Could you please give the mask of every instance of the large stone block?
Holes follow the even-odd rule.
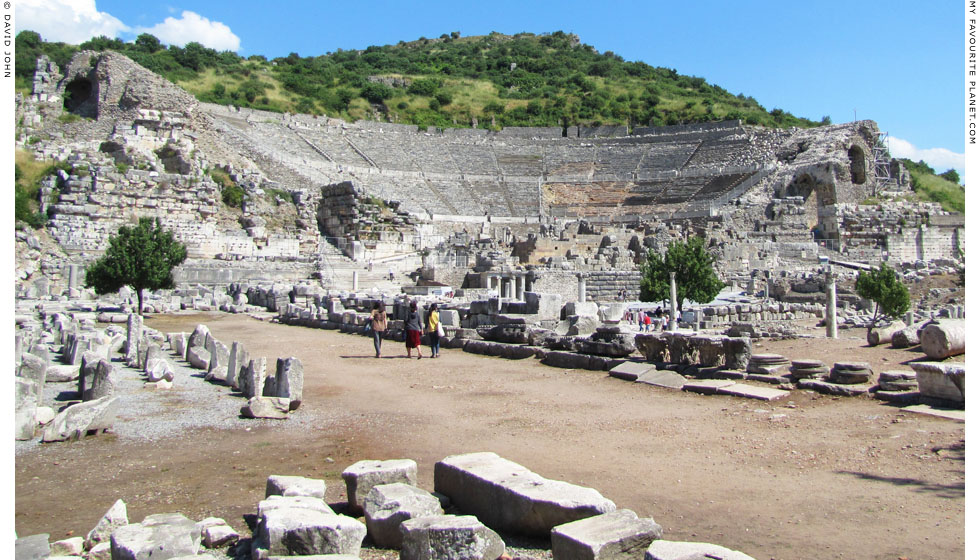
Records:
[[[244,397],[249,398],[256,396],[261,396],[265,378],[266,364],[266,358],[262,357],[257,359],[252,359],[246,364],[241,367],[238,378],[238,387]]]
[[[59,413],[45,429],[42,436],[42,441],[47,442],[59,441],[84,437],[89,430],[103,430],[111,428],[116,417],[118,397],[107,396],[95,400],[83,402],[70,406]]]
[[[270,475],[267,480],[266,491],[266,497],[277,495],[287,497],[303,496],[323,499],[325,494],[326,486],[324,480],[296,476],[278,475]]]
[[[346,468],[341,474],[346,484],[349,508],[352,513],[359,514],[363,512],[363,508],[366,497],[373,487],[382,484],[403,483],[413,486],[417,486],[417,465],[415,461],[408,459],[398,459],[394,460],[362,460]]]
[[[15,439],[20,440],[28,440],[33,439],[37,427],[36,416],[38,404],[36,386],[33,380],[21,377],[15,377],[14,397],[15,401],[14,427]]]
[[[225,383],[235,389],[239,389],[238,375],[243,365],[247,364],[249,360],[249,356],[242,343],[234,341],[229,352]]]
[[[467,515],[463,516],[440,515],[406,520],[400,525],[403,536],[400,560],[495,560],[505,553],[506,548],[501,538],[493,531],[480,522],[476,517]]]
[[[288,418],[289,408],[289,400],[276,397],[254,396],[249,399],[246,405],[241,408],[240,412],[243,417],[248,418],[285,419]]]
[[[23,353],[21,364],[17,371],[17,376],[28,379],[33,381],[36,394],[36,399],[39,404],[42,400],[43,396],[43,391],[46,380],[47,372],[49,364],[42,357],[29,353]]]
[[[131,524],[120,527],[113,532],[110,539],[113,560],[152,560],[196,555],[200,549],[201,533],[195,522],[178,513],[148,515],[140,524]]]
[[[205,378],[207,380],[225,383],[228,369],[228,364],[230,353],[228,347],[217,339],[211,338],[209,341],[209,354],[208,373]]]
[[[915,371],[919,392],[923,396],[959,403],[965,403],[965,363],[943,362],[909,362],[909,366]]]
[[[473,514],[490,527],[499,531],[546,537],[555,526],[616,510],[616,505],[595,490],[563,482],[546,479],[522,466],[490,452],[482,452],[447,457],[435,465],[435,491],[449,497],[462,512]]]
[[[554,560],[630,560],[639,558],[653,541],[662,537],[662,528],[653,519],[645,518],[641,519],[632,510],[622,509],[557,526],[551,532],[552,551]]]
[[[188,349],[187,356],[187,360],[192,367],[207,371],[209,367],[211,354],[204,346],[193,346]]]
[[[38,534],[25,537],[17,538],[14,543],[14,558],[17,560],[48,560],[50,553],[49,534]]]
[[[302,364],[299,358],[294,357],[277,359],[277,365],[275,379],[277,397],[289,399],[290,405],[290,410],[296,410],[300,405],[302,400],[304,373]]]
[[[403,536],[399,526],[406,520],[416,518],[440,515],[444,513],[437,498],[422,489],[402,483],[375,485],[366,497],[363,509],[368,533],[376,545],[385,548],[401,549]]]
[[[89,401],[99,399],[113,394],[117,383],[117,375],[115,367],[111,362],[106,359],[102,358],[95,363],[94,372],[91,381],[91,386],[85,389],[82,395],[82,401]]]
[[[331,514],[335,513],[324,501],[323,499],[310,496],[292,496],[270,495],[264,500],[260,501],[257,507],[257,517],[261,520],[267,512],[275,509],[286,508],[295,508],[308,509]]]
[[[205,347],[207,339],[210,335],[210,332],[207,326],[203,324],[199,324],[192,333],[189,338],[187,343],[188,349],[196,347]]]
[[[269,555],[297,556],[323,554],[350,554],[358,557],[362,542],[367,533],[366,527],[354,518],[307,508],[289,507],[282,507],[266,511],[261,518],[256,534],[258,547],[267,550]]]

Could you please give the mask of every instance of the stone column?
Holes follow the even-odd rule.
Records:
[[[68,289],[72,290],[77,288],[78,280],[78,264],[68,264]]]
[[[127,322],[127,337],[125,345],[125,352],[126,362],[131,365],[138,363],[138,358],[139,344],[143,334],[143,317],[135,313],[131,313],[128,317]]]
[[[676,273],[672,271],[670,273],[670,315],[668,325],[668,330],[673,331],[677,330],[678,326],[677,319],[677,303],[676,282],[675,277]]]
[[[826,273],[827,293],[827,298],[825,318],[826,326],[826,337],[835,339],[838,338],[836,317],[837,318],[836,308],[837,306],[836,280],[834,275],[829,269]]]
[[[501,287],[500,294],[501,298],[511,298],[511,285],[512,279],[508,276],[503,276],[501,279]]]
[[[355,270],[352,273],[352,291],[356,292],[358,289],[358,283],[359,271]]]
[[[907,326],[911,326],[914,322],[914,312],[909,310],[906,314],[905,319],[905,323]]]
[[[525,274],[519,274],[515,277],[516,287],[516,294],[515,296],[518,301],[524,301],[525,281]]]
[[[584,274],[578,274],[578,303],[586,303],[586,278]]]
[[[485,289],[490,289],[491,286],[490,281],[490,275],[487,273],[481,273],[481,287]]]

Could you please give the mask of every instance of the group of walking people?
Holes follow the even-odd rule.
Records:
[[[639,331],[643,332],[658,331],[665,330],[669,321],[669,311],[665,312],[661,307],[657,307],[654,312],[641,310],[627,312],[627,321],[631,323],[636,323]],[[678,320],[680,316],[680,312],[678,312]]]
[[[420,313],[417,301],[411,301],[409,309],[409,314],[405,322],[405,342],[407,354],[406,358],[411,358],[413,349],[417,352],[417,360],[422,358],[421,348],[423,335],[425,335],[431,350],[431,358],[438,358],[440,354],[440,339],[445,333],[439,317],[438,304],[432,303],[427,310]],[[383,302],[376,301],[371,312],[370,326],[374,339],[374,345],[377,359],[381,357],[381,341],[383,333],[388,330],[388,318]]]

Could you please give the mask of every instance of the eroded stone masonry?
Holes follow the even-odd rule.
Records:
[[[272,113],[206,104],[119,54],[81,52],[62,70],[42,56],[38,63],[32,96],[17,99],[17,144],[41,157],[67,161],[71,170],[47,181],[42,190],[42,210],[49,217],[45,233],[20,237],[38,246],[19,251],[18,287],[20,295],[59,295],[80,286],[85,265],[99,255],[119,226],[143,216],[159,217],[188,246],[190,258],[177,274],[181,283],[217,286],[233,283],[320,282],[325,287],[350,288],[355,269],[367,278],[418,271],[422,278],[465,289],[505,289],[497,279],[521,278],[515,297],[533,282],[537,290],[577,299],[578,279],[586,278],[587,299],[602,301],[638,295],[638,268],[648,249],[663,249],[671,240],[690,235],[704,235],[722,267],[721,278],[734,286],[763,288],[776,274],[799,286],[819,274],[821,261],[889,262],[898,267],[955,267],[965,250],[963,216],[944,213],[937,204],[911,203],[908,173],[884,152],[876,123],[865,121],[809,129],[769,130],[734,121],[667,127],[599,127],[418,130],[415,126]],[[218,169],[245,195],[233,208],[223,198]]]

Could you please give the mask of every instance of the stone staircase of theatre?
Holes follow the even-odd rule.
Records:
[[[331,244],[328,248],[321,249],[319,260],[319,269],[324,287],[340,290],[351,290],[353,286],[353,272],[358,272],[358,292],[371,292],[375,287],[379,293],[396,294],[401,293],[401,287],[407,285],[415,285],[409,274],[417,269],[420,264],[417,254],[405,255],[374,262],[369,268],[367,263],[352,260]],[[389,266],[393,273],[395,279],[389,280]]]

